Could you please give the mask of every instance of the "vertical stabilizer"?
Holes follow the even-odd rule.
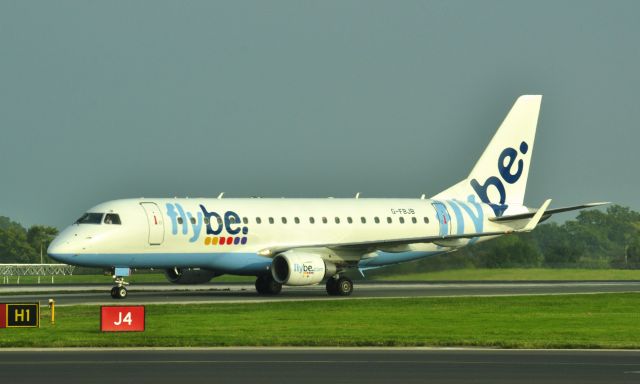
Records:
[[[448,189],[436,195],[433,199],[454,199],[467,200],[471,199],[493,205],[496,216],[500,216],[507,209],[509,205],[522,206],[523,204],[534,142],[542,95],[523,95],[518,98],[487,147],[467,178]]]

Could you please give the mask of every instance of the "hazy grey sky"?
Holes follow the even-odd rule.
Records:
[[[360,192],[367,197],[416,197],[423,193],[432,195],[465,177],[519,94],[544,94],[526,202],[534,207],[550,196],[555,206],[607,199],[640,210],[638,169],[640,62],[640,2],[634,1],[219,1],[6,1],[0,3],[0,213],[23,223],[65,226],[97,202],[126,197],[215,196],[223,190],[229,196],[343,197]]]

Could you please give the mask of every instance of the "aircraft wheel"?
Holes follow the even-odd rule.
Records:
[[[332,277],[330,277],[326,282],[326,290],[329,295],[334,296],[338,294],[338,289],[337,284],[338,280]]]
[[[337,295],[342,296],[350,296],[353,290],[353,284],[352,280],[347,277],[342,276],[338,279],[336,283],[336,291]]]
[[[265,294],[266,292],[266,283],[263,275],[256,278],[255,285],[256,291],[260,294]]]
[[[262,275],[257,278],[255,285],[256,289],[259,294],[268,295],[275,295],[280,293],[282,289],[282,284],[278,283],[269,275]]]
[[[278,283],[272,278],[269,278],[267,284],[267,293],[271,295],[276,295],[280,293],[282,289],[282,284]]]
[[[117,298],[122,299],[126,298],[128,294],[128,292],[126,288],[124,287],[118,287],[116,288],[117,292]]]
[[[111,291],[110,292],[111,296],[113,299],[117,299],[118,298],[117,295],[118,295],[117,291],[118,287],[112,287]]]

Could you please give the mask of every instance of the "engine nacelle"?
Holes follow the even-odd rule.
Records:
[[[208,282],[214,277],[220,275],[213,271],[205,269],[193,268],[179,268],[175,267],[175,268],[165,270],[165,275],[168,281],[175,284],[203,284]]]
[[[334,264],[324,260],[318,254],[292,253],[279,254],[272,260],[271,268],[272,276],[276,282],[287,285],[298,286],[310,285],[320,283],[324,278],[332,276],[336,273],[337,269]]]

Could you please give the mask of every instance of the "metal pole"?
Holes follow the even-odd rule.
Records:
[[[49,299],[49,306],[51,310],[51,324],[54,325],[55,323],[55,300],[53,299]]]

